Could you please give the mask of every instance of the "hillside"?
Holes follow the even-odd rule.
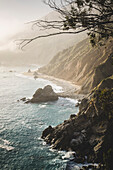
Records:
[[[89,43],[87,38],[76,45],[65,50],[57,54],[51,61],[47,66],[40,68],[40,72],[60,78],[68,80],[73,82],[73,83],[81,85],[82,87],[79,93],[89,93],[87,97],[82,99],[79,105],[79,110],[78,114],[72,114],[69,119],[60,124],[55,127],[50,126],[43,131],[42,136],[46,143],[50,145],[54,149],[70,151],[70,150],[75,151],[74,157],[72,161],[76,163],[98,163],[98,166],[93,165],[85,166],[85,165],[80,169],[102,169],[111,170],[113,166],[112,160],[113,156],[113,102],[113,46],[112,48],[113,41],[112,39],[107,41],[105,46],[92,48]],[[68,164],[67,167],[68,170]]]
[[[96,47],[92,48],[90,44],[88,39],[86,39],[75,45],[63,51],[58,53],[51,61],[47,66],[42,67],[39,71],[43,73],[63,79],[68,80],[74,83],[74,84],[81,85],[82,87],[80,91],[80,93],[89,93],[92,88],[93,88],[100,83],[100,81],[112,75],[113,73],[113,66],[111,61],[112,59],[113,45],[112,47],[113,41],[113,40],[110,40],[106,42],[106,46]],[[109,60],[108,58],[109,56]]]
[[[93,165],[88,167],[84,164],[84,168],[80,168],[83,169],[89,169],[96,170],[94,169],[103,170],[111,170],[113,166],[112,157],[113,159],[113,88],[103,89],[103,87],[98,86],[90,97],[86,98],[84,98],[79,106],[79,113],[76,115],[71,115],[69,119],[60,124],[55,127],[50,126],[44,130],[42,134],[42,138],[48,143],[46,144],[50,144],[53,149],[63,150],[70,151],[70,150],[75,151],[76,154],[74,156],[73,162],[79,163],[98,163],[97,167],[93,166]],[[111,77],[112,84],[112,88],[113,86],[113,79]]]

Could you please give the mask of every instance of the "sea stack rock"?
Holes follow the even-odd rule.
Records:
[[[48,85],[43,88],[44,89],[40,88],[38,89],[33,96],[33,98],[28,102],[35,103],[46,102],[50,101],[54,101],[58,100],[58,95],[55,93],[50,85]]]

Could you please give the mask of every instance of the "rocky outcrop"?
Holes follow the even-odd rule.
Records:
[[[29,103],[29,102],[32,103],[38,103],[43,102],[54,101],[58,100],[58,95],[55,93],[50,85],[48,85],[43,88],[44,89],[40,88],[38,89],[33,96],[34,97],[30,100],[26,102]]]
[[[92,83],[92,88],[96,87],[100,82],[108,77],[112,76],[113,74],[113,53],[111,53],[111,55],[106,59],[104,63],[101,64],[95,69]]]
[[[98,86],[99,89],[106,89],[104,88],[111,89],[113,86],[113,76],[112,76],[110,77],[109,77],[101,81],[101,82]]]
[[[19,99],[24,102],[25,100],[26,102],[26,97],[22,97],[24,98]]]
[[[111,160],[113,152],[113,146],[110,141],[113,141],[113,88],[111,89],[99,89],[99,86],[87,99],[83,99],[80,105],[80,110],[78,114],[74,116],[70,116],[70,119],[65,121],[61,124],[55,127],[50,126],[42,132],[42,137],[48,144],[52,145],[53,148],[61,150],[72,150],[76,152],[75,157],[75,162],[85,162],[87,157],[87,162],[96,162],[104,164],[108,167],[110,165],[106,165],[106,160]]]

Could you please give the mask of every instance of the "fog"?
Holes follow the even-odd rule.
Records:
[[[39,39],[37,40],[25,47],[23,51],[17,46],[17,43],[19,39],[24,38],[29,38],[34,37],[40,34],[39,30],[38,28],[32,29],[32,25],[30,24],[25,24],[27,23],[34,20],[41,18],[47,17],[54,20],[58,19],[59,15],[55,12],[53,11],[46,5],[40,0],[26,0],[19,0],[21,1],[15,0],[11,0],[9,4],[9,0],[3,0],[5,1],[0,0],[1,5],[0,8],[0,18],[1,22],[0,37],[0,64],[11,65],[22,65],[33,64],[44,65],[48,63],[58,52],[63,50],[77,43],[86,37],[85,33],[78,35],[63,35],[45,38]]]

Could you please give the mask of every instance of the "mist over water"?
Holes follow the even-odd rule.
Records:
[[[50,102],[39,104],[24,104],[22,101],[18,102],[16,101],[24,97],[30,98],[38,88],[43,87],[48,84],[52,85],[53,89],[56,91],[62,91],[62,88],[58,86],[47,80],[39,79],[35,80],[32,78],[26,77],[21,74],[22,72],[27,71],[30,67],[5,67],[1,66],[0,69],[0,169],[5,170],[10,170],[8,169],[15,170],[53,170],[57,169],[58,170],[65,169],[68,158],[65,157],[65,152],[61,152],[50,150],[50,146],[46,145],[44,141],[41,138],[42,131],[49,125],[55,126],[63,122],[64,120],[69,118],[71,114],[78,112],[78,108],[75,108],[75,102],[73,100],[61,98],[55,102]],[[31,66],[30,68],[33,70],[37,69],[37,66]]]

